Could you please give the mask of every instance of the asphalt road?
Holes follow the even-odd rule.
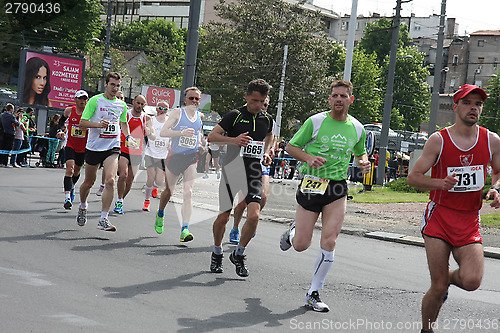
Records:
[[[319,232],[315,231],[312,247],[304,253],[282,252],[277,244],[285,225],[263,221],[246,252],[250,276],[245,279],[238,277],[227,257],[232,245],[225,243],[224,274],[211,274],[208,269],[212,242],[211,225],[216,212],[199,207],[195,208],[191,230],[195,237],[194,241],[184,244],[179,242],[178,204],[168,204],[165,234],[157,235],[153,228],[154,214],[140,211],[143,198],[139,182],[126,199],[124,216],[111,215],[110,221],[119,228],[114,234],[96,229],[100,200],[92,192],[89,202],[89,221],[85,227],[78,227],[75,220],[76,210],[64,211],[62,187],[63,169],[33,169],[0,169],[0,321],[3,332],[275,332],[310,331],[363,332],[419,332],[420,301],[429,284],[424,248],[346,235],[340,237],[333,266],[321,295],[331,308],[329,313],[316,313],[303,308],[304,295],[309,286],[314,262],[318,251]],[[498,332],[499,322],[500,288],[498,281],[500,261],[486,258],[485,276],[480,290],[470,293],[451,287],[449,299],[440,313],[439,332]],[[158,202],[154,201],[151,206],[156,209]]]

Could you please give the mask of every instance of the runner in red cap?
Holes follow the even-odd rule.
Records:
[[[482,240],[479,230],[479,211],[482,205],[482,191],[485,184],[488,164],[492,167],[492,185],[485,198],[493,200],[490,205],[496,208],[500,208],[500,139],[497,134],[477,125],[487,95],[479,86],[465,84],[454,95],[453,109],[456,114],[455,124],[431,135],[424,147],[422,154],[416,162],[407,179],[408,184],[423,190],[430,190],[430,201],[423,216],[421,230],[424,239],[431,280],[431,286],[422,300],[422,332],[432,332],[441,307],[448,295],[448,288],[451,284],[468,291],[476,290],[480,285],[483,276],[484,262]],[[459,268],[455,270],[449,270],[449,259],[452,252]],[[424,175],[432,167],[431,178]]]

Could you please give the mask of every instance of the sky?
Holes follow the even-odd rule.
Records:
[[[446,14],[447,18],[455,18],[459,26],[459,34],[467,34],[480,30],[500,30],[500,0],[477,0],[470,2],[463,0],[446,0]],[[401,15],[405,17],[409,16],[414,12],[416,16],[425,17],[434,14],[440,14],[442,0],[413,0],[406,3],[402,3],[402,8]],[[358,0],[358,4],[357,11],[358,15],[370,16],[371,13],[376,12],[384,16],[392,16],[395,12],[396,0]],[[313,0],[316,5],[332,10],[343,16],[351,13],[352,2],[348,0]]]

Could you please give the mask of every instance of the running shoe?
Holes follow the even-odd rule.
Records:
[[[155,229],[158,234],[161,234],[163,232],[164,228],[164,223],[163,225],[164,217],[160,217],[158,216],[158,212],[157,210],[155,224]]]
[[[311,308],[315,311],[320,312],[327,312],[330,310],[329,307],[325,303],[321,301],[318,291],[313,291],[312,294],[307,293],[306,296],[305,306]]]
[[[145,200],[144,205],[142,209],[144,211],[145,211],[149,212],[150,210],[150,200]]]
[[[190,233],[187,227],[181,230],[180,239],[181,242],[188,242],[193,240],[193,234]]]
[[[223,265],[222,260],[223,262],[223,254],[220,254],[218,255],[213,252],[212,251],[211,258],[210,271],[213,273],[222,273],[223,271]]]
[[[294,222],[290,225],[289,229],[282,234],[280,242],[280,247],[282,251],[287,251],[291,246],[292,245],[290,240],[289,237],[290,233],[295,227],[295,221],[292,221]]]
[[[158,188],[156,187],[154,187],[151,194],[153,198],[157,198],[158,194]]]
[[[108,231],[116,231],[116,227],[110,223],[108,219],[106,218],[99,220],[97,228],[101,230]]]
[[[229,258],[231,262],[235,265],[236,269],[236,274],[241,277],[246,277],[249,275],[247,269],[245,265],[246,256],[244,255],[235,255],[235,251],[234,251],[230,254]]]
[[[238,244],[240,239],[239,234],[239,229],[235,228],[232,228],[230,232],[229,238],[229,242],[233,244]]]
[[[70,198],[71,202],[73,202],[75,198],[75,191],[74,187],[73,187],[70,192]]]
[[[217,172],[217,178],[219,181],[220,178],[220,174],[221,176],[220,172],[221,171]]]
[[[70,198],[67,198],[64,203],[64,205],[63,205],[66,210],[70,210],[72,207],[72,202]]]
[[[116,202],[114,210],[115,213],[120,214],[124,214],[123,209],[123,202]]]
[[[79,208],[76,220],[79,226],[83,226],[86,224],[87,220],[87,209],[82,209],[80,206]]]
[[[96,193],[97,196],[102,196],[102,194],[104,190],[105,186],[101,185],[100,186],[97,192]]]
[[[209,177],[207,173],[206,172],[202,178],[204,179],[208,179]]]

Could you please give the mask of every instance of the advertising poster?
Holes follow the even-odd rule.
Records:
[[[180,106],[182,101],[183,97],[180,90],[176,89],[169,88],[144,85],[141,89],[141,94],[146,97],[147,105],[154,108],[159,101],[165,101],[169,104],[170,108],[175,108]],[[211,95],[206,94],[202,94],[200,104],[199,111],[206,113],[210,113],[211,103]]]
[[[86,59],[25,49],[21,51],[18,96],[20,102],[41,107],[50,107],[62,109],[75,105],[74,99],[74,95],[78,90],[82,89]]]

